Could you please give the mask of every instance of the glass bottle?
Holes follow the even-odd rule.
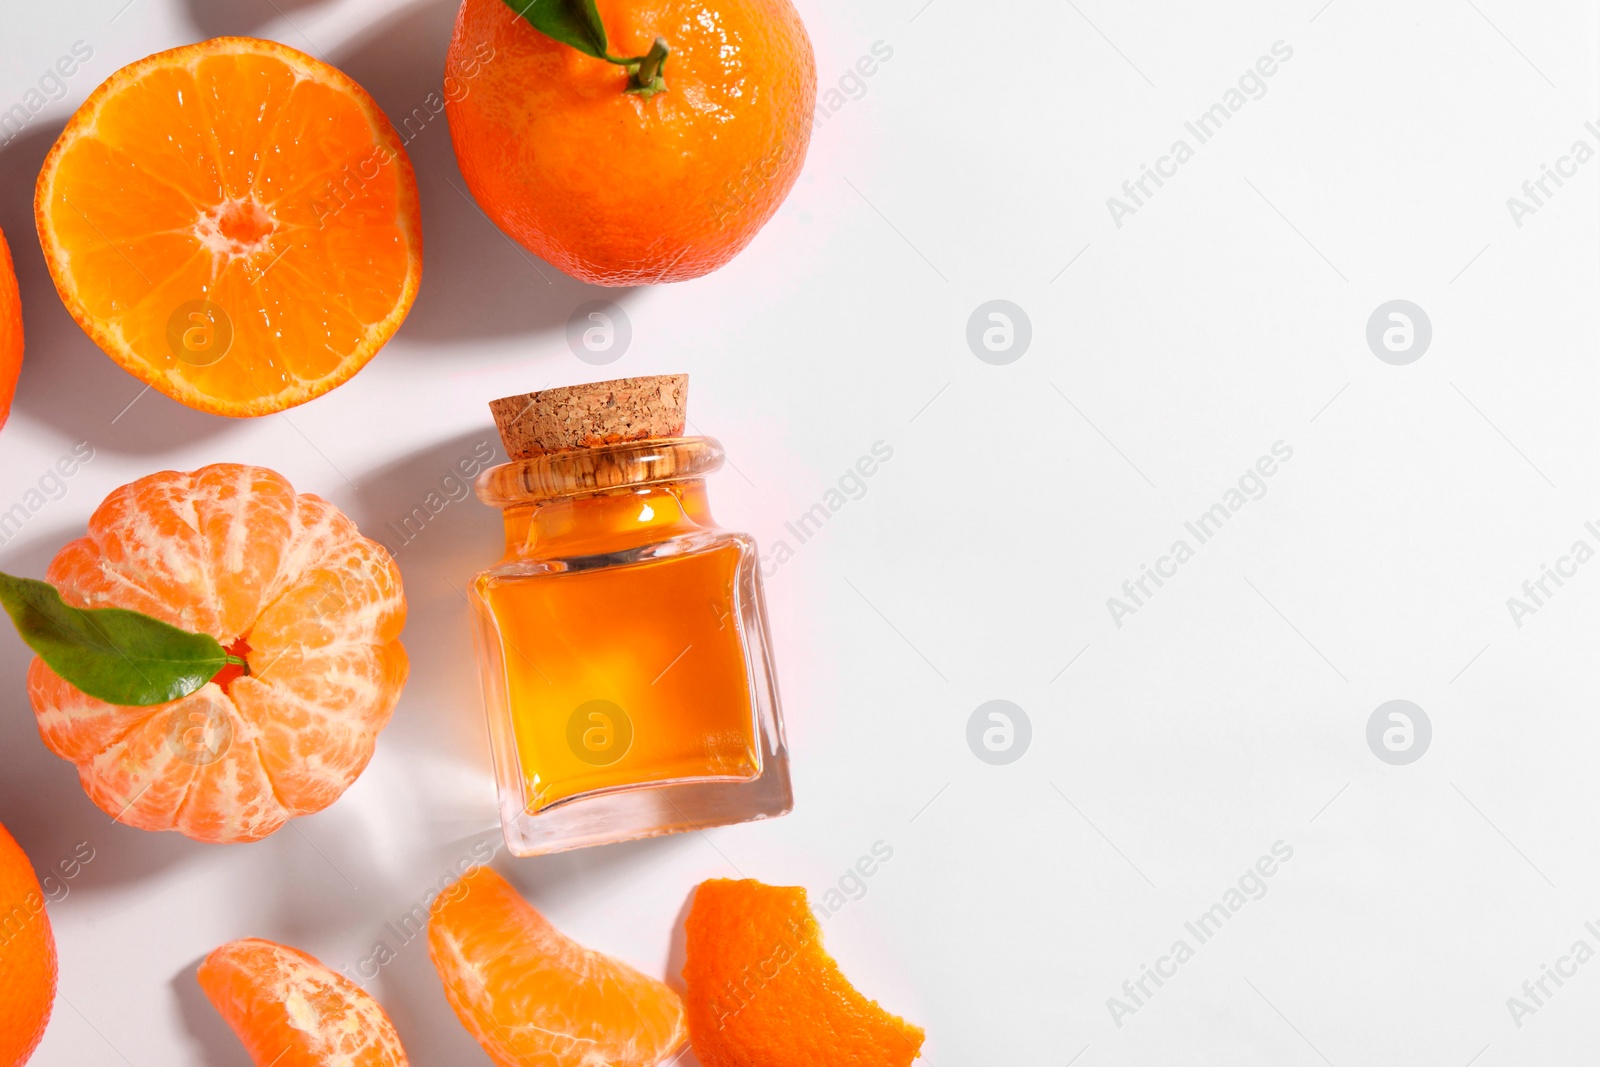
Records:
[[[713,438],[682,436],[686,376],[663,376],[567,387],[492,402],[511,461],[482,472],[475,486],[480,501],[504,509],[506,557],[474,578],[469,589],[505,835],[512,853],[525,856],[783,815],[793,803],[755,542],[747,535],[718,529],[709,509],[703,478],[723,465],[723,449]]]

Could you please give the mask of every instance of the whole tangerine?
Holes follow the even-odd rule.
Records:
[[[51,1013],[57,985],[57,956],[43,890],[26,855],[4,827],[0,825],[0,1067],[18,1067],[27,1062],[42,1037]]]
[[[446,107],[458,164],[475,199],[491,220],[530,251],[581,280],[607,285],[630,285],[691,279],[717,269],[746,247],[779,207],[799,174],[808,147],[816,92],[815,63],[809,37],[789,0],[599,0],[598,11],[613,51],[623,56],[647,56],[657,40],[667,50],[658,91],[629,91],[630,70],[540,33],[504,0],[465,0],[458,15],[445,70]]]
[[[11,253],[3,233],[0,231],[0,426],[3,426],[9,415],[23,358],[24,336],[19,289]]]

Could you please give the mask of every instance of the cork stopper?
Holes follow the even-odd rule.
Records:
[[[489,405],[509,458],[515,460],[620,442],[683,436],[686,418],[687,374],[638,377],[555,388],[490,401]]]

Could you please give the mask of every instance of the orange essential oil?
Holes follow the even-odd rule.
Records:
[[[506,555],[498,565],[476,576],[469,588],[508,845],[518,855],[531,855],[785,814],[792,801],[755,544],[748,536],[718,529],[710,513],[703,477],[722,465],[722,447],[711,438],[682,436],[686,377],[665,375],[562,388],[491,403],[511,460],[480,475],[477,495],[505,512]]]

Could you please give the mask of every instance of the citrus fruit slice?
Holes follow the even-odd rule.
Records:
[[[281,44],[229,36],[162,52],[124,67],[95,90],[69,121],[38,175],[34,213],[47,264],[69,312],[98,345],[130,373],[186,405],[219,414],[249,417],[279,411],[326,393],[358,371],[396,331],[413,302],[420,278],[422,250],[417,187],[399,136],[369,95],[342,72]]]
[[[560,933],[491,868],[477,867],[444,892],[432,905],[428,936],[430,953],[449,1001],[461,1021],[499,1067],[655,1067],[685,1044],[684,1005],[673,990],[622,962],[579,945]]]
[[[404,1067],[409,1063],[394,1026],[377,1001],[352,981],[332,971],[306,953],[265,939],[234,940],[212,951],[201,964],[197,977],[203,992],[239,1038],[257,1067]]]
[[[57,983],[57,957],[43,890],[26,855],[4,827],[0,825],[0,1067],[19,1067],[27,1061],[43,1036],[52,1009]]]
[[[45,744],[74,764],[89,798],[120,822],[147,830],[175,830],[209,843],[263,838],[293,817],[321,810],[336,800],[364,769],[403,687],[408,663],[399,639],[407,604],[393,559],[331,504],[312,495],[298,495],[281,475],[262,467],[218,463],[191,473],[159,472],[114,490],[89,518],[88,535],[65,546],[50,565],[46,576],[74,608],[129,608],[189,631],[209,634],[249,664],[246,674],[232,667],[185,698],[142,708],[110,704],[81,693],[35,657],[28,674],[29,692]]]
[[[768,886],[757,881],[716,879],[699,885],[686,924],[685,978],[689,1031],[696,1056],[708,1067],[904,1067],[919,1057],[925,1033],[856,991],[822,947],[820,929],[808,905],[804,888]]]
[[[11,253],[3,232],[0,232],[0,426],[4,425],[9,415],[23,358],[24,338],[19,289]]]
[[[815,60],[807,33],[790,0],[602,0],[596,6],[613,54],[644,56],[659,35],[670,51],[661,67],[662,91],[629,92],[630,68],[584,53],[537,30],[515,10],[559,9],[566,5],[509,5],[503,0],[464,0],[448,53],[444,96],[456,157],[471,192],[490,219],[530,251],[579,279],[610,286],[693,279],[719,267],[745,248],[776,211],[798,177],[809,144],[816,94]]]

